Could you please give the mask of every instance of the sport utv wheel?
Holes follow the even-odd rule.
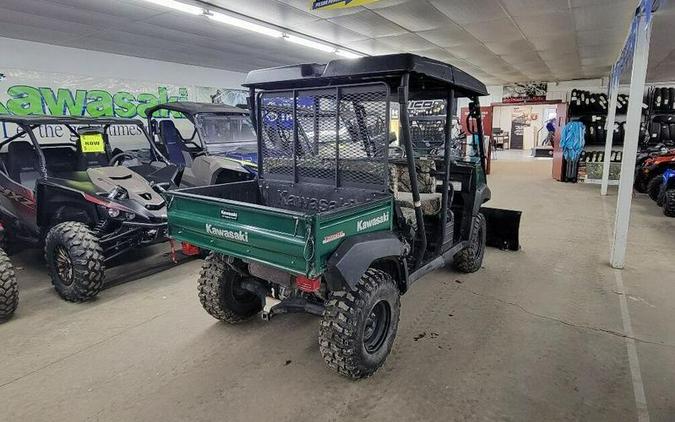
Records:
[[[453,265],[456,270],[465,273],[472,273],[478,271],[481,267],[484,255],[486,244],[486,220],[482,213],[478,213],[473,219],[472,233],[468,246],[458,252],[454,257]]]
[[[49,232],[45,241],[45,258],[53,285],[60,296],[67,301],[76,302],[83,302],[91,299],[99,293],[103,286],[105,268],[103,251],[96,236],[92,233],[86,225],[76,222],[66,222],[54,226]]]
[[[400,292],[391,276],[382,271],[370,267],[362,277],[354,291],[339,291],[331,292],[328,298],[319,333],[319,344],[321,354],[328,366],[343,376],[354,379],[358,379],[370,376],[382,366],[390,352],[396,335],[400,313]]]
[[[646,192],[652,200],[657,201],[659,196],[661,186],[663,182],[663,178],[662,175],[658,175],[649,180],[647,187]]]
[[[675,189],[670,189],[665,192],[664,196],[663,211],[665,216],[671,217],[675,217]]]
[[[3,250],[0,249],[0,322],[3,322],[11,317],[15,311],[18,305],[18,288],[14,269],[9,259]]]
[[[236,324],[251,318],[260,312],[263,308],[260,298],[253,293],[240,288],[241,276],[226,263],[225,256],[211,252],[204,261],[198,282],[198,295],[203,308],[213,317],[231,324]]]

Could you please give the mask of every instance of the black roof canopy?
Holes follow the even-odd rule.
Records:
[[[438,95],[450,89],[455,89],[457,97],[468,97],[488,95],[485,85],[465,72],[449,64],[412,54],[395,54],[390,55],[334,60],[326,64],[303,64],[256,70],[248,73],[244,86],[264,90],[289,89],[307,87],[323,87],[333,85],[381,81],[387,82],[392,88],[397,87],[403,73],[411,73],[410,92],[411,99],[420,98],[439,98]]]
[[[193,116],[200,113],[221,114],[233,114],[244,115],[249,113],[248,110],[236,107],[220,104],[193,102],[172,102],[160,104],[146,109],[146,116],[149,117],[157,111],[160,110],[167,110],[179,112],[189,116]]]
[[[136,119],[106,117],[94,118],[96,117],[73,116],[30,115],[25,116],[5,115],[0,115],[0,122],[12,123],[20,125],[26,125],[31,126],[38,125],[53,124],[76,125],[120,125],[124,124],[131,125],[143,125],[143,121]]]

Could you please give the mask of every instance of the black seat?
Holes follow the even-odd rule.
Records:
[[[9,143],[8,147],[7,164],[7,170],[10,178],[28,188],[34,189],[36,182],[39,177],[37,158],[34,149],[30,143],[23,141]]]

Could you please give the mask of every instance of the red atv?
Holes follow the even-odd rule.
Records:
[[[668,169],[675,169],[675,149],[670,149],[648,158],[641,162],[636,170],[634,186],[637,191],[643,193],[648,193],[653,200],[657,199],[662,181],[660,176]]]

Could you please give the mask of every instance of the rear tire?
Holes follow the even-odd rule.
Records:
[[[198,296],[203,307],[212,317],[231,324],[240,323],[251,318],[260,312],[263,306],[259,297],[252,293],[244,290],[239,285],[242,277],[226,263],[223,255],[211,252],[204,261],[198,282]]]
[[[73,222],[66,222],[54,226],[49,232],[45,241],[45,258],[53,285],[60,296],[67,301],[74,302],[82,302],[93,299],[101,290],[103,286],[105,267],[105,261],[102,249],[97,238],[84,223]]]
[[[4,322],[11,317],[17,308],[19,299],[18,294],[18,287],[13,266],[4,251],[0,248],[0,322]]]
[[[665,216],[671,217],[675,217],[675,189],[670,189],[665,192],[664,197],[663,211]]]
[[[637,192],[641,193],[645,193],[647,192],[647,188],[646,183],[648,183],[643,180],[645,179],[639,178],[636,174],[636,180],[634,183],[634,188]]]
[[[321,355],[328,366],[343,376],[354,379],[358,379],[370,376],[383,365],[390,352],[396,335],[400,313],[400,293],[392,277],[383,271],[371,268],[365,273],[353,291],[334,291],[329,294],[319,333],[319,343]]]
[[[660,189],[663,182],[663,178],[662,175],[658,175],[649,180],[647,184],[647,188],[646,192],[653,201],[657,201],[659,196]]]
[[[469,245],[457,253],[454,257],[453,265],[456,270],[465,273],[472,273],[478,271],[482,265],[486,244],[486,220],[482,213],[478,213],[473,219],[472,233],[469,241]]]

